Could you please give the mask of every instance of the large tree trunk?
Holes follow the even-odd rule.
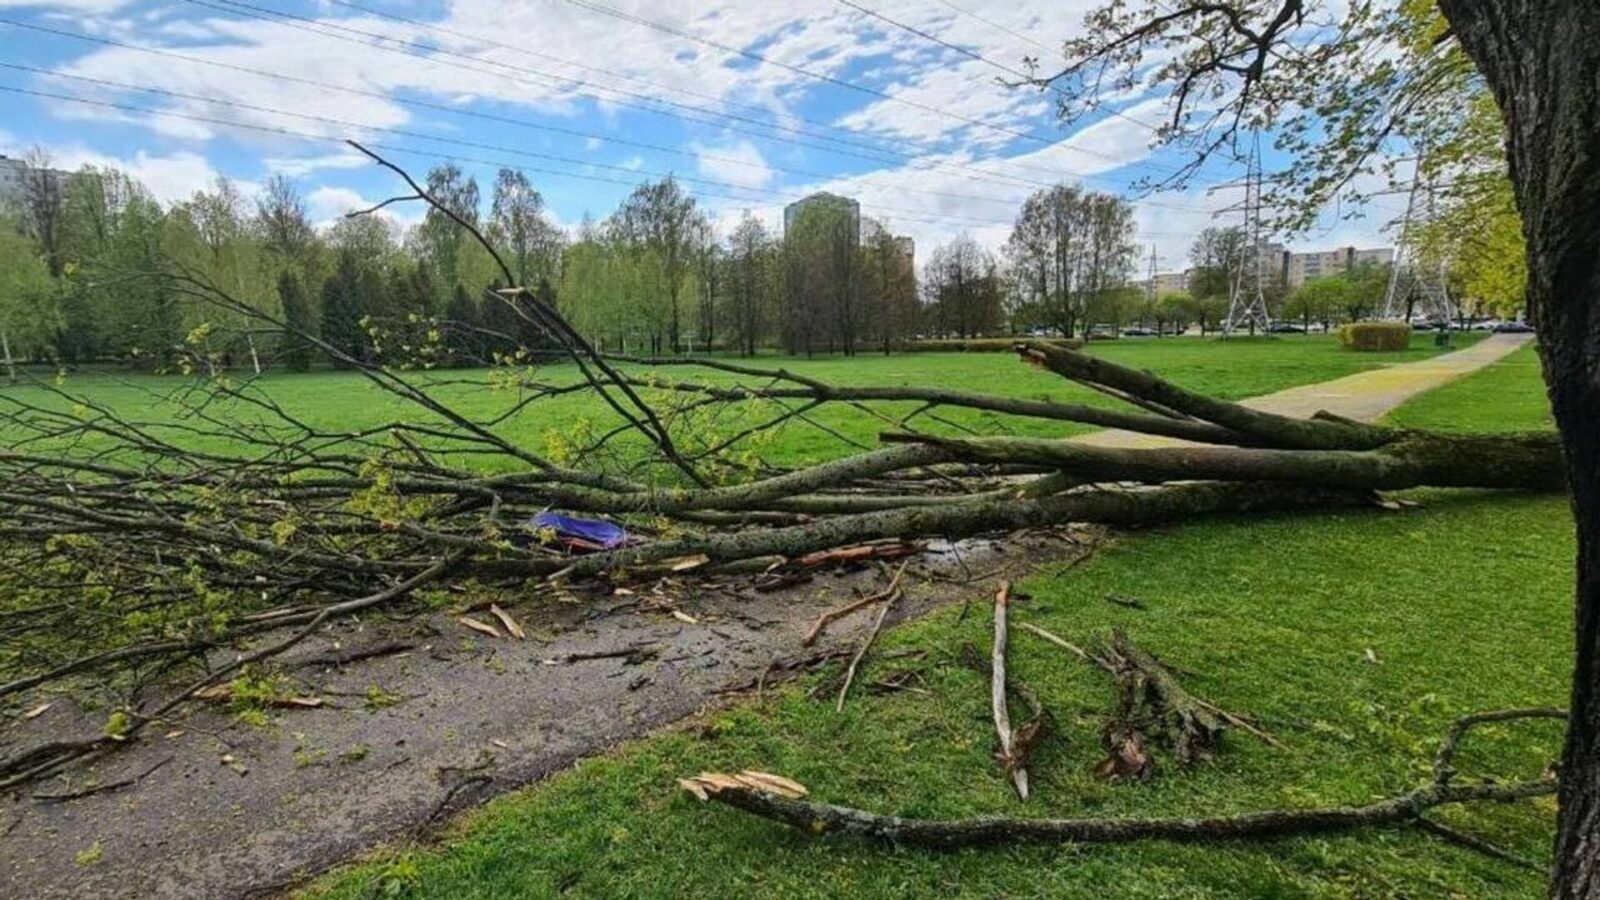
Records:
[[[1561,767],[1560,814],[1551,896],[1561,898],[1600,898],[1600,319],[1594,304],[1600,296],[1600,14],[1591,0],[1439,0],[1442,10],[1493,89],[1507,125],[1511,171],[1527,244],[1528,308],[1538,327],[1545,375],[1568,466],[1578,543],[1575,665],[1569,730]]]

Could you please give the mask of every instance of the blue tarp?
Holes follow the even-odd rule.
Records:
[[[622,546],[627,542],[627,533],[620,525],[603,520],[581,519],[543,511],[528,520],[527,526],[534,531],[552,529],[560,540],[578,549],[590,549],[609,550]]]

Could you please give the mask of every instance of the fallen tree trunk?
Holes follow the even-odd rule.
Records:
[[[1406,431],[1323,416],[1295,420],[1202,395],[1155,376],[1047,342],[1019,344],[1020,359],[1131,405],[1124,409],[933,388],[834,385],[790,372],[716,360],[630,361],[597,353],[547,299],[516,284],[509,266],[499,265],[507,287],[486,296],[545,337],[543,348],[567,360],[566,380],[545,381],[518,358],[498,360],[490,376],[447,377],[407,359],[357,357],[246,303],[175,262],[153,276],[200,309],[313,347],[401,405],[407,414],[354,429],[322,427],[287,410],[257,382],[206,376],[172,393],[177,419],[150,419],[45,381],[0,397],[0,587],[0,642],[29,649],[0,659],[0,698],[78,678],[112,679],[132,699],[145,682],[223,648],[235,652],[275,628],[300,625],[374,595],[374,586],[410,584],[448,559],[452,576],[481,579],[634,582],[674,574],[674,560],[703,557],[707,573],[887,540],[945,539],[1078,522],[1134,527],[1222,515],[1353,507],[1373,503],[1375,491],[1419,485],[1551,490],[1562,486],[1561,451],[1548,436],[1471,437]],[[1018,417],[1120,428],[1186,444],[1125,451],[1006,434]],[[536,403],[588,395],[611,420],[589,433],[562,418],[555,449],[541,453],[512,425]],[[784,472],[755,463],[759,438],[785,428],[815,428],[837,444],[841,457]],[[544,511],[603,517],[619,538],[584,556],[531,520]],[[859,444],[809,413],[831,403],[874,418],[898,445],[849,451]],[[511,387],[504,409],[475,416],[445,399],[464,383]],[[994,414],[1002,433],[985,435],[935,416],[946,406]],[[494,245],[397,168],[379,159],[440,214],[455,220],[500,264]],[[640,365],[711,371],[716,383],[657,377]],[[194,372],[214,372],[219,361],[184,345]],[[382,603],[400,603],[406,592],[378,592]]]
[[[1103,447],[1069,441],[1000,437],[959,437],[890,433],[880,436],[884,442],[938,447],[951,459],[976,463],[1003,463],[1048,466],[1086,481],[1131,481],[1149,483],[1197,480],[1252,481],[1362,490],[1400,490],[1424,486],[1520,489],[1551,492],[1565,487],[1561,445],[1554,434],[1446,435],[1398,431],[1390,440],[1371,449],[1278,449],[1181,445],[1162,449]]]

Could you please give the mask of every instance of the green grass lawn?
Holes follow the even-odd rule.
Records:
[[[1396,353],[1355,353],[1341,349],[1329,335],[1223,340],[1198,338],[1134,339],[1091,344],[1090,352],[1155,372],[1191,388],[1232,400],[1333,378],[1384,365],[1426,358],[1438,351],[1420,338],[1412,350]],[[927,386],[1112,406],[1117,401],[1025,365],[1008,353],[920,353],[813,359],[761,358],[756,363],[842,384]],[[345,432],[387,421],[432,422],[431,414],[378,390],[356,373],[323,371],[305,374],[270,374],[254,382],[278,404],[315,427]],[[503,437],[538,452],[548,451],[552,437],[573,442],[585,434],[601,434],[620,421],[592,395],[575,395],[542,400],[496,429]],[[192,382],[176,376],[86,374],[67,377],[63,389],[151,422],[175,422],[182,412],[165,397]],[[484,418],[507,408],[520,396],[515,389],[492,389],[487,371],[467,370],[410,374],[415,379],[437,381],[436,395],[464,414]],[[851,449],[826,431],[795,422],[760,450],[765,461],[777,465],[791,465],[834,457]],[[947,410],[939,414],[970,429],[1059,437],[1090,429],[1070,423],[1019,419],[975,411]],[[873,445],[887,422],[860,411],[837,405],[817,411],[816,420],[862,444]],[[730,435],[755,420],[734,415],[693,430],[702,438]],[[662,373],[669,378],[731,383],[732,376],[675,367]],[[252,407],[217,405],[211,413],[257,422],[263,415]],[[565,384],[576,376],[571,366],[551,366],[537,373],[542,380]],[[62,401],[25,386],[4,391],[24,399],[60,405]],[[224,441],[197,440],[193,435],[171,432],[175,441],[216,450]],[[879,404],[885,413],[910,413],[917,404]],[[661,391],[652,400],[669,409],[671,395]],[[1482,336],[1470,333],[1459,336],[1458,347]],[[938,430],[941,426],[922,419],[918,426]]]
[[[1541,376],[1536,346],[1530,344],[1472,376],[1418,396],[1394,412],[1389,419],[1399,425],[1443,431],[1498,432],[1553,428],[1549,402]]]
[[[1540,897],[1542,877],[1407,829],[1241,843],[1008,848],[939,853],[896,849],[853,839],[816,839],[686,796],[672,780],[703,769],[760,768],[806,782],[817,799],[912,816],[1199,815],[1268,807],[1363,803],[1425,782],[1428,762],[1448,721],[1466,710],[1564,703],[1570,674],[1571,528],[1564,498],[1428,491],[1417,510],[1222,520],[1127,536],[1076,568],[1047,567],[1019,585],[1032,598],[1017,604],[1012,616],[1083,642],[1119,623],[1139,643],[1186,671],[1189,688],[1226,708],[1256,715],[1286,746],[1279,750],[1233,731],[1214,761],[1184,772],[1162,756],[1158,775],[1146,784],[1107,786],[1089,774],[1100,755],[1096,723],[1113,698],[1106,677],[1025,632],[1014,630],[1010,665],[1054,710],[1061,727],[1033,757],[1034,799],[1020,805],[993,761],[986,679],[943,659],[965,642],[986,646],[991,622],[979,604],[963,622],[951,608],[886,633],[881,646],[925,648],[927,694],[855,695],[841,715],[828,700],[806,699],[810,679],[708,716],[703,726],[640,739],[464,817],[433,848],[387,850],[305,887],[305,897],[527,898],[532,897],[1239,897]],[[1526,352],[1401,408],[1398,423],[1537,429],[1548,420]],[[1560,728],[1552,722],[1493,727],[1474,737],[1460,762],[1467,776],[1534,777],[1559,752]],[[1445,810],[1437,817],[1540,862],[1548,860],[1555,808],[1545,800],[1511,806]],[[860,681],[869,682],[907,663],[868,659]],[[1141,599],[1144,611],[1109,604],[1112,592]]]

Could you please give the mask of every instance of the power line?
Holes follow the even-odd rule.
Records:
[[[181,60],[197,64],[287,81],[314,85],[323,88],[359,95],[376,97],[392,102],[488,120],[522,125],[531,128],[610,141],[619,144],[684,155],[690,155],[680,149],[629,139],[484,113],[423,101],[388,96],[380,92],[364,91],[281,73],[270,72],[239,65],[176,52],[168,49],[145,46],[43,26],[0,16],[0,24],[32,30],[61,37]],[[1026,186],[1049,187],[1048,185],[999,172],[993,172],[962,164],[940,164],[918,165],[923,161],[907,154],[883,151],[905,162],[914,169],[944,171],[971,181],[998,184],[1009,187]],[[749,134],[759,138],[810,147],[854,157],[880,164],[891,163],[895,160],[806,143],[785,138],[751,132],[732,126],[719,126]],[[379,44],[377,49],[400,53],[433,63],[517,81],[522,79],[475,67],[446,64],[422,53]],[[251,17],[366,47],[375,45],[315,28],[307,28],[287,22],[279,22],[261,15]],[[350,32],[375,40],[403,43],[416,48],[423,48],[423,45],[388,37],[370,32],[330,24],[326,27]],[[841,175],[821,173],[767,164],[769,168],[809,178],[838,179]],[[1150,200],[1144,200],[1148,205],[1190,211],[1204,211],[1195,207]],[[954,192],[938,192],[957,199],[987,201],[993,199]],[[231,11],[200,0],[187,0],[193,4],[226,12]],[[876,172],[864,175],[846,176],[863,183],[876,176]],[[722,161],[740,165],[750,165],[749,161],[720,157]],[[267,14],[310,21],[290,14],[264,10]],[[655,114],[672,115],[661,111],[625,103]],[[563,76],[547,76],[558,81],[574,81]],[[520,70],[506,64],[488,61],[493,65]],[[711,115],[726,115],[718,112],[700,110]],[[688,121],[705,122],[701,120],[677,116]],[[466,59],[477,59],[463,54],[453,54]],[[244,4],[223,0],[231,5],[248,6]],[[615,90],[604,86],[594,86],[600,90]],[[712,154],[694,154],[712,159]],[[758,122],[761,127],[776,127]]]
[[[750,104],[732,102],[720,96],[654,81],[525,47],[501,42],[479,35],[369,7],[349,0],[324,0],[330,4],[384,19],[517,53],[538,58],[642,85],[655,90],[665,90],[701,99],[719,106],[724,105],[737,109],[747,109],[766,113],[772,110]],[[814,127],[858,137],[859,132],[827,122],[785,111],[784,116]],[[877,148],[885,152],[895,152],[882,148]]]
[[[269,79],[307,85],[315,88],[371,98],[466,117],[578,137],[600,140],[619,145],[751,168],[762,168],[813,179],[836,180],[838,175],[745,160],[587,131],[540,123],[421,100],[391,96],[382,92],[349,87],[307,78],[194,57],[161,49],[128,44],[108,39],[80,35],[39,26],[38,30],[130,50],[220,67]],[[962,200],[992,203],[1012,203],[1004,198],[925,189],[924,193]],[[28,66],[0,63],[8,67],[55,77],[87,78]],[[130,84],[130,90],[154,90]],[[214,98],[197,98],[214,103]],[[0,24],[9,22],[0,16]]]
[[[837,0],[840,4],[886,24],[900,29],[1027,82],[1035,81],[1033,74],[993,60],[978,52],[946,40],[926,31],[892,18],[853,0]],[[1102,111],[1143,128],[1154,135],[1158,132],[1157,128],[1125,114],[1118,110],[1106,107],[1096,107]],[[1068,97],[1066,93],[1047,81],[1043,86],[1059,96]],[[1180,172],[1177,168],[1146,162],[1149,166],[1171,172]],[[1112,155],[1096,153],[1107,158],[1114,159]]]
[[[728,118],[776,131],[779,127],[744,116],[691,106],[530,68],[492,60],[482,60],[476,56],[334,23],[262,7],[240,0],[184,0],[191,4],[224,12],[230,12],[343,41],[418,58],[437,65],[444,65],[529,83],[522,79],[474,67],[441,63],[435,55],[440,54],[543,78],[573,84],[595,90],[610,92],[685,109],[704,115]],[[905,160],[911,167],[951,172],[969,180],[1011,185],[1018,183],[1038,188],[1051,188],[1055,182],[1047,183],[1004,172],[981,168],[972,164],[926,164],[918,157],[892,150],[883,150],[862,142],[812,135],[821,140],[865,148]],[[514,52],[532,54],[526,50],[479,36],[367,8],[347,0],[329,0],[337,4],[415,27],[428,29],[462,39],[477,41]],[[1107,176],[1084,173],[1065,168],[1047,169],[1009,160],[994,160],[1000,164],[1044,172],[1057,179],[1064,174],[1087,180],[1095,180],[1126,189],[1125,185]],[[767,140],[789,143],[883,163],[884,159],[796,141],[790,138],[752,132],[736,126],[719,126]],[[625,106],[705,124],[706,120],[690,118],[633,103],[620,102]],[[1206,212],[1196,207],[1147,200],[1148,205],[1196,212]],[[604,72],[615,77],[639,80],[607,70],[561,60],[569,64]],[[331,33],[324,29],[331,29],[368,39],[362,40]],[[1086,149],[1062,144],[1066,149],[1095,153]],[[1128,165],[1155,165],[1146,159]],[[1113,155],[1094,153],[1116,161]],[[397,44],[413,49],[405,50],[391,44]],[[559,60],[546,54],[533,54]],[[367,40],[383,42],[375,45]]]
[[[0,84],[0,91],[115,110],[132,114],[161,116],[187,121],[290,137],[308,141],[346,146],[342,139],[278,126],[265,125],[81,97]],[[516,169],[559,177],[635,187],[636,181],[529,166],[497,159],[431,152],[397,145],[368,142],[367,147],[434,160],[456,160],[488,166]],[[888,207],[879,208],[895,212],[897,219],[935,225],[946,225],[952,221],[964,219],[979,225],[1010,225],[1010,220],[985,220],[954,215],[894,210]],[[733,195],[707,191],[701,195],[747,203],[781,202],[785,196],[772,199]],[[424,138],[486,149],[491,151],[522,152],[509,149],[423,135]],[[377,131],[396,130],[342,122],[346,127]],[[670,177],[624,167],[609,167],[640,175]],[[681,180],[723,184],[702,179],[684,178]],[[244,106],[229,102],[211,101],[226,106]],[[333,123],[338,121],[319,117],[303,116]],[[727,185],[739,190],[753,190],[734,185]],[[287,115],[298,115],[278,111],[262,110]],[[788,199],[800,199],[787,194]]]
[[[775,66],[818,81],[875,97],[1014,138],[1034,142],[1051,147],[1061,146],[1074,151],[1102,157],[1115,162],[1123,162],[1113,155],[1060,143],[1053,140],[974,118],[824,73],[770,58],[761,53],[732,46],[674,26],[652,20],[587,0],[562,0],[571,5],[612,17],[697,43],[764,64]]]
[[[1026,34],[1022,33],[965,9],[947,0],[935,0],[940,4],[958,13],[1030,44],[1042,50],[1049,51],[1055,49]]]
[[[351,40],[321,29],[333,29],[383,43],[378,48],[436,62],[433,54],[440,54],[550,79],[563,81],[593,90],[606,91],[650,103],[660,103],[700,114],[726,118],[766,129],[779,130],[776,126],[745,116],[678,103],[652,95],[646,95],[526,67],[490,60],[436,46],[425,45],[336,23],[254,5],[244,0],[184,0],[191,4],[226,12],[232,12],[265,21],[276,21],[275,17],[301,23],[298,27],[281,21],[276,23],[341,40]],[[611,77],[644,83],[656,89],[681,90],[605,69],[495,41],[490,38],[374,9],[346,0],[328,0],[334,4],[388,20],[513,52],[552,60],[592,71],[602,72]],[[1064,168],[1046,168],[1010,160],[994,160],[998,164],[1044,173],[1054,180],[1064,174],[1086,180],[1096,180],[1125,189],[1127,185],[1107,176],[1085,173]],[[1053,185],[1006,172],[984,169],[972,164],[934,164],[928,168],[947,169],[951,168],[980,173],[983,177],[970,176],[973,180],[990,181],[1000,178],[1047,188]],[[854,140],[811,134],[815,139],[857,147],[862,147],[901,158],[915,166],[921,160],[917,157]],[[1117,156],[1034,137],[1050,146],[1095,155],[1114,162],[1124,162]],[[828,147],[820,148],[780,136],[754,134],[764,139],[792,143],[838,153],[844,152]],[[674,115],[649,107],[640,107],[636,104],[622,103],[628,106],[663,115]],[[855,135],[859,132],[831,125],[822,125],[827,128]],[[1134,166],[1155,166],[1149,160],[1139,160],[1125,165]],[[421,52],[402,51],[387,44],[399,44]],[[723,126],[742,133],[752,133],[735,126]],[[467,66],[466,70],[483,72],[475,67]],[[708,96],[692,92],[684,92],[696,96]],[[709,98],[716,103],[724,102],[717,98]],[[374,46],[361,40],[361,46]],[[705,123],[701,119],[686,120]],[[801,119],[815,125],[814,120]],[[1190,211],[1204,211],[1190,207]],[[878,91],[884,97],[893,97]]]
[[[406,138],[430,141],[497,153],[505,153],[548,161],[656,177],[673,177],[682,181],[747,192],[759,195],[754,197],[731,197],[742,202],[769,202],[759,194],[774,193],[764,189],[709,179],[658,172],[621,165],[609,164],[462,139],[439,136],[408,130],[368,124],[313,114],[296,112],[237,101],[64,73],[56,73],[30,66],[0,61],[0,68],[19,70],[124,90],[129,90],[277,116],[284,116],[333,126],[357,132],[379,132]],[[995,224],[989,220],[957,215],[948,215],[950,220],[962,220],[981,225]],[[903,213],[912,211],[881,207],[886,210]]]
[[[515,65],[342,25],[255,6],[238,0],[219,0],[222,5],[204,0],[183,0],[194,5],[265,21],[295,30],[427,61],[431,64],[489,75],[528,85],[587,88],[586,95],[650,113],[721,128],[763,139],[854,157],[881,164],[899,159],[914,165],[920,160],[908,154],[882,149],[871,144],[820,135],[807,135],[817,140],[846,147],[866,149],[877,156],[782,136],[783,127],[742,115],[704,108],[523,66]],[[984,170],[969,164],[929,165],[929,168],[962,170],[961,178],[997,184],[1049,187],[1044,183],[1001,172]],[[647,104],[660,104],[705,116],[725,119],[780,133],[773,134],[663,110]],[[442,55],[492,67],[488,69],[438,59]],[[634,98],[637,103],[599,96],[596,91]],[[506,70],[520,75],[511,75],[491,69]]]

